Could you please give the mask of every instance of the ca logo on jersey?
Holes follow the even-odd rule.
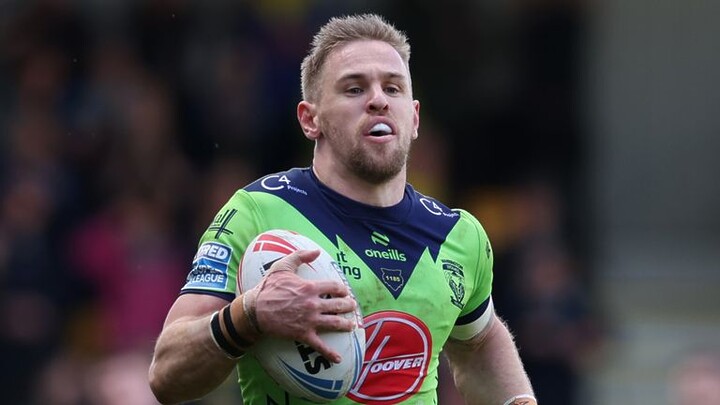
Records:
[[[293,185],[290,179],[285,175],[268,175],[262,179],[260,183],[263,188],[269,191],[277,191],[285,189],[307,196],[308,194],[306,190],[297,187]]]
[[[436,202],[428,198],[424,197],[419,199],[420,202],[427,211],[436,216],[443,216],[447,217],[452,218],[459,216],[459,213],[455,212],[447,212]]]
[[[446,259],[441,259],[442,267],[444,271],[446,280],[452,292],[451,303],[461,309],[463,308],[463,300],[465,295],[463,266],[456,262]]]

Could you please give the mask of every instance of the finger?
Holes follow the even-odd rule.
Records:
[[[317,290],[319,296],[323,296],[344,297],[349,295],[349,290],[347,286],[341,282],[337,281],[329,280],[319,280],[315,282],[315,287]]]
[[[300,265],[304,263],[309,263],[316,259],[320,254],[320,250],[298,250],[273,263],[268,272],[285,271],[290,271],[295,272]]]
[[[330,348],[316,333],[312,332],[305,337],[304,341],[324,357],[329,360],[335,363],[339,363],[343,360],[340,354]]]
[[[352,320],[345,318],[341,316],[330,314],[323,314],[319,316],[317,322],[317,330],[321,331],[338,332],[348,332],[352,331],[356,327],[356,323]]]
[[[345,297],[343,298],[335,298],[321,299],[319,305],[319,309],[321,313],[337,314],[341,314],[351,312],[356,309],[356,304],[355,300],[349,297]]]

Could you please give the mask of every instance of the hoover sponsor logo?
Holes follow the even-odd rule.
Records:
[[[405,359],[394,359],[381,362],[374,363],[369,369],[369,373],[375,374],[381,372],[404,370],[422,367],[424,361],[424,357],[420,356],[420,357],[409,358]]]
[[[427,326],[419,319],[409,314],[397,311],[381,311],[365,317],[365,330],[368,337],[363,367],[357,382],[348,394],[349,398],[357,402],[368,404],[391,405],[407,400],[417,393],[426,377],[431,356],[432,338]]]

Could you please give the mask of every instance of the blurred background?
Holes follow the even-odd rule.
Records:
[[[199,235],[232,192],[265,173],[310,164],[311,148],[296,124],[295,107],[300,98],[299,66],[314,32],[331,16],[360,12],[379,12],[410,36],[414,92],[422,104],[420,137],[411,157],[410,180],[420,191],[473,212],[486,227],[496,251],[494,296],[498,310],[513,330],[541,404],[720,404],[720,109],[719,1],[660,2],[651,0],[413,1],[250,0],[193,2],[188,0],[62,0],[0,1],[0,6],[0,387],[1,403],[73,405],[155,404],[145,381],[153,343],[188,271]],[[241,404],[234,378],[197,404]],[[439,391],[441,405],[461,404],[443,362]]]

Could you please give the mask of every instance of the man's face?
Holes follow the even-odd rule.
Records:
[[[404,171],[412,139],[416,139],[419,120],[419,103],[412,99],[409,72],[396,50],[386,42],[364,40],[351,42],[336,49],[328,55],[320,77],[320,97],[315,106],[317,129],[315,160],[322,160],[341,175],[351,175],[372,183],[378,184],[388,181]]]

